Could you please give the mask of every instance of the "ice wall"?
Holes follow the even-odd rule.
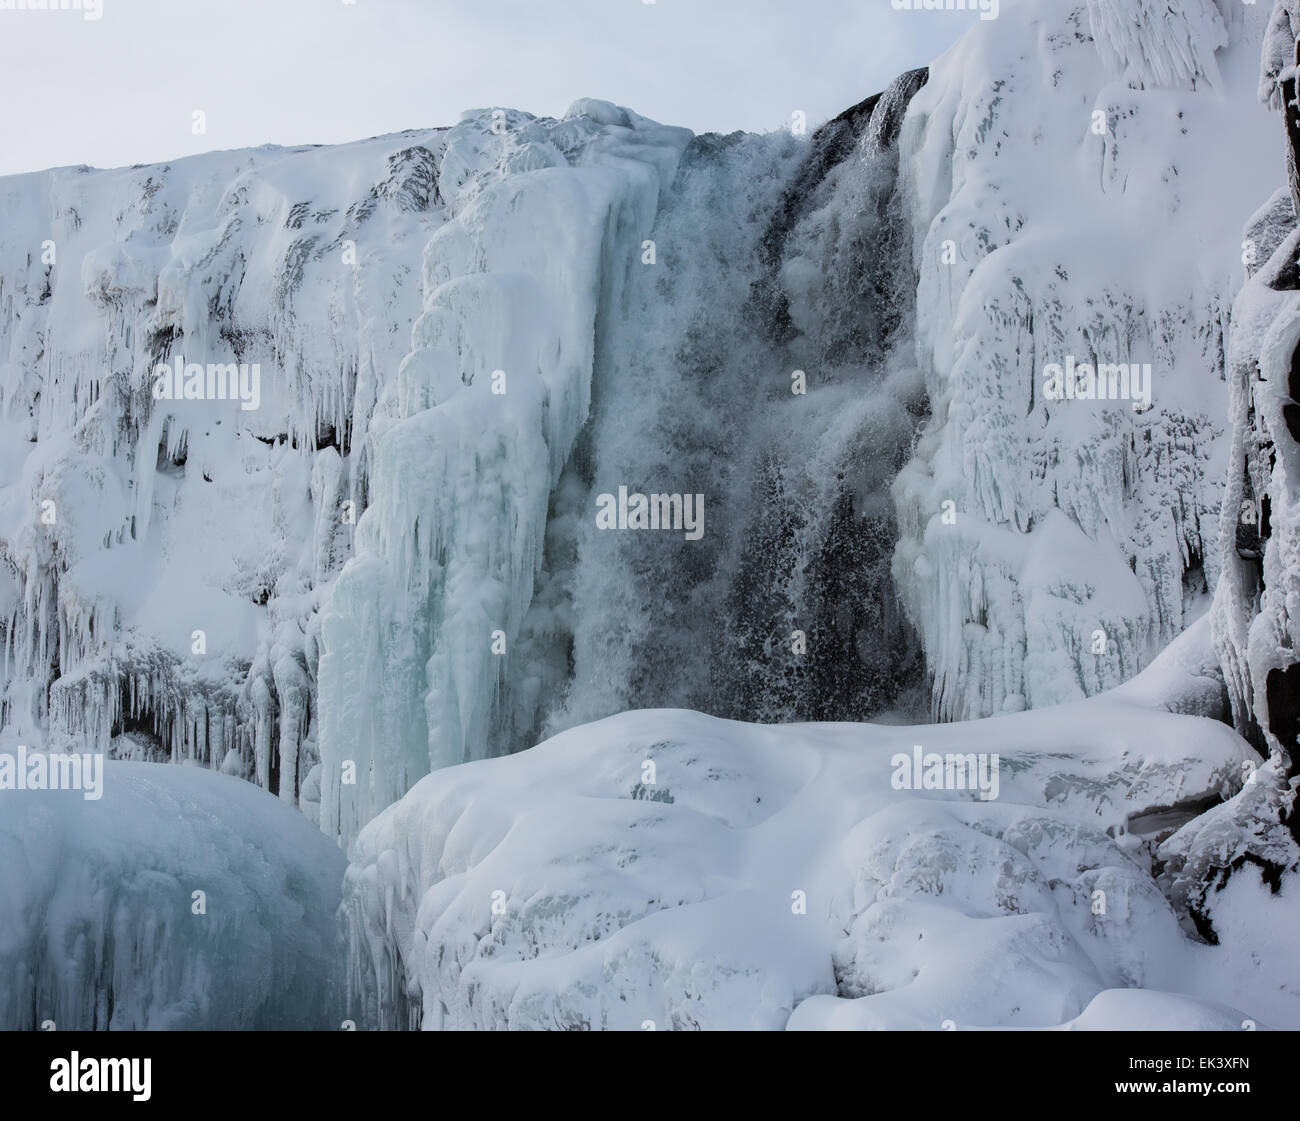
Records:
[[[1218,511],[1227,450],[1226,333],[1241,253],[1240,220],[1272,160],[1252,98],[1265,12],[1242,6],[1130,4],[1047,2],[1006,7],[997,20],[975,27],[939,61],[904,121],[902,177],[915,232],[917,351],[934,414],[895,490],[901,526],[894,575],[925,648],[938,718],[971,717],[1092,695],[1129,677],[1204,609],[1219,572]],[[1080,364],[1151,364],[1151,408],[1135,412],[1134,399],[1048,399],[1045,366]]]
[[[429,770],[487,754],[489,719],[537,578],[553,489],[589,414],[595,344],[603,319],[622,310],[622,279],[641,256],[663,190],[671,181],[689,132],[655,124],[603,102],[578,102],[564,121],[474,115],[451,133],[439,170],[451,218],[428,242],[423,257],[423,308],[411,331],[410,349],[380,398],[370,430],[375,446],[369,506],[357,527],[356,552],[339,579],[324,619],[321,664],[321,827],[346,839]]]

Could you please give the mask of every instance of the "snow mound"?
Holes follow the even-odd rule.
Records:
[[[1234,1010],[1214,1003],[1198,1001],[1179,994],[1127,989],[1114,989],[1098,994],[1079,1017],[1062,1026],[1062,1030],[1085,1031],[1231,1031],[1250,1030],[1260,1025],[1242,1019]]]
[[[110,761],[105,764],[102,799],[86,800],[80,792],[10,791],[0,793],[0,1029],[32,1030],[51,1020],[58,1030],[338,1028],[335,913],[344,866],[342,854],[301,815],[247,782],[192,767]]]
[[[1203,1004],[1242,1008],[1238,1018],[1300,1026],[1300,1000],[1267,987],[1268,971],[1289,969],[1284,943],[1247,939],[1258,960],[1256,974],[1234,973],[1230,987],[1217,975],[1225,950],[1196,943],[1153,879],[1153,846],[1201,809],[1240,788],[1251,749],[1225,725],[1108,696],[1040,712],[935,727],[811,724],[776,727],[734,723],[680,710],[637,711],[574,729],[522,754],[431,774],[360,833],[351,852],[341,911],[348,934],[350,1012],[362,1027],[513,1028],[1052,1027],[1124,1016],[1127,1027],[1197,1021]],[[970,790],[898,789],[900,767],[920,743],[925,753],[999,754],[998,796],[985,800]],[[1153,999],[1089,1007],[1101,993],[1120,988],[1184,994],[1187,1005]]]

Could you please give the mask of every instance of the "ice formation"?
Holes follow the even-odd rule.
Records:
[[[1173,5],[1164,0],[1088,0],[1089,30],[1108,69],[1134,82],[1140,88],[1193,88],[1198,82],[1214,84],[1218,75],[1215,51],[1228,43],[1227,30],[1215,0],[1185,0]]]
[[[450,219],[424,247],[423,308],[411,331],[411,349],[380,398],[370,430],[374,445],[370,506],[358,524],[356,555],[344,569],[325,615],[320,673],[322,769],[321,825],[346,838],[430,769],[486,755],[489,720],[505,666],[533,595],[553,489],[590,411],[594,349],[607,317],[622,309],[619,278],[634,266],[689,133],[656,125],[605,103],[579,102],[564,121],[536,121],[516,115],[495,131],[470,122],[451,134],[438,174],[450,202]],[[360,781],[345,782],[347,765],[356,766]]]
[[[246,782],[194,767],[111,761],[105,767],[102,798],[86,801],[79,791],[0,793],[0,1030],[175,1029],[336,1029],[342,1022],[335,920],[345,860],[335,846],[298,813]]]
[[[0,409],[5,464],[0,494],[4,725],[12,732],[140,758],[191,759],[257,782],[294,804],[317,757],[316,673],[319,607],[350,550],[348,511],[365,504],[371,456],[366,434],[379,384],[397,364],[418,305],[418,249],[436,226],[441,204],[433,168],[443,132],[413,133],[331,149],[266,149],[195,157],[167,165],[106,171],[70,168],[0,180],[6,224],[0,236]],[[258,366],[257,401],[155,398],[154,365],[174,362]]]

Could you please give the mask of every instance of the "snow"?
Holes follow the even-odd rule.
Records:
[[[1233,1009],[1210,1002],[1195,1001],[1179,994],[1127,989],[1111,989],[1098,994],[1078,1017],[1062,1026],[1062,1030],[1085,1031],[1132,1031],[1137,1026],[1146,1031],[1225,1031],[1258,1030],[1260,1025],[1243,1020]]]
[[[1233,934],[1215,948],[1190,939],[1156,882],[1158,844],[1207,800],[1241,789],[1249,747],[1221,724],[1108,695],[1059,708],[962,724],[922,727],[834,724],[766,726],[728,722],[681,710],[634,711],[564,733],[527,752],[436,772],[362,830],[353,847],[342,903],[349,943],[349,1013],[367,1027],[484,1028],[783,1028],[966,1028],[1221,1025],[1224,1017],[1295,1028],[1300,1022],[1300,990],[1270,978],[1291,975],[1286,941],[1271,934],[1296,918],[1294,884],[1281,906],[1244,887]],[[999,754],[999,798],[985,801],[969,792],[894,789],[893,756],[920,742],[928,751]],[[1158,696],[1175,673],[1165,666],[1140,687]],[[1142,990],[1131,998],[1106,995],[1113,989]]]
[[[0,791],[0,1029],[33,1030],[50,1020],[57,1030],[337,1028],[340,1023],[334,917],[344,862],[336,847],[293,810],[244,781],[192,767],[108,761],[101,800],[86,801],[78,791]]]
[[[1254,105],[1259,46],[1267,10],[1232,4],[1221,17],[1209,0],[1178,4],[1049,1],[1006,8],[997,21],[974,27],[935,64],[902,125],[902,174],[918,272],[916,346],[933,415],[895,488],[901,531],[893,574],[928,659],[936,718],[969,718],[1091,696],[1131,676],[1204,611],[1219,572],[1218,516],[1229,445],[1225,364],[1230,304],[1240,280],[1241,218],[1258,204],[1258,183],[1274,181],[1278,164],[1276,123]],[[1129,401],[1046,400],[1043,370],[1072,358],[1081,363],[1150,363],[1153,407],[1136,412]],[[1056,511],[1078,527],[1070,554]]]

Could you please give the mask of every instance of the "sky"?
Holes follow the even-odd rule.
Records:
[[[209,150],[276,144],[335,143],[407,129],[454,124],[466,108],[507,107],[558,117],[578,97],[603,97],[659,121],[703,131],[765,130],[786,126],[797,109],[812,127],[877,91],[898,73],[934,59],[976,20],[972,13],[894,11],[889,0],[161,0],[0,0],[0,68],[5,99],[0,115],[0,175],[80,163],[103,167],[155,162]],[[77,6],[79,11],[3,10],[36,3]],[[195,110],[203,112],[206,132],[194,132]]]

